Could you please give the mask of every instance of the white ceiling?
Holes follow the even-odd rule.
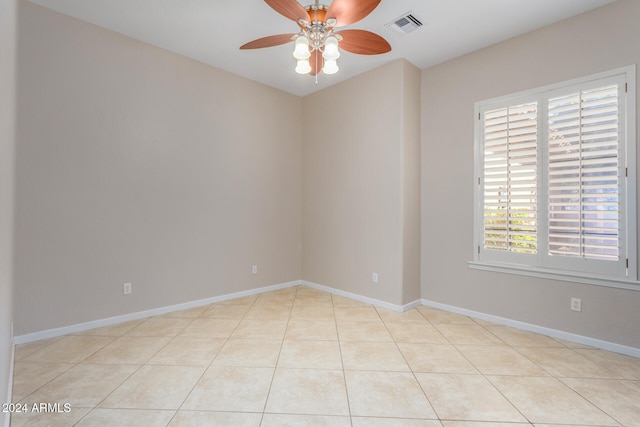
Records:
[[[288,92],[297,95],[303,96],[399,58],[404,58],[422,69],[604,5],[615,0],[385,0],[366,18],[345,28],[365,29],[383,36],[392,45],[392,52],[383,55],[365,56],[343,52],[339,60],[340,72],[331,76],[319,73],[317,86],[314,77],[299,74],[294,73],[293,44],[255,50],[240,51],[238,47],[247,42],[267,35],[297,32],[297,25],[276,12],[261,0],[31,0],[35,3],[128,36]],[[384,25],[409,11],[423,21],[423,26],[410,34],[401,35]],[[311,4],[314,0],[307,0],[303,5]],[[331,0],[320,1],[329,5]]]

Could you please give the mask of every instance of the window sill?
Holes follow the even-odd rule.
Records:
[[[468,267],[473,269],[503,273],[533,277],[572,282],[630,290],[635,291],[640,291],[640,281],[609,277],[603,277],[592,275],[582,275],[578,273],[558,270],[546,269],[514,264],[506,264],[477,261],[468,261]]]

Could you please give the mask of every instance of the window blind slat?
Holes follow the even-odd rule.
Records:
[[[483,124],[484,152],[484,249],[525,253],[537,253],[537,174],[538,162],[537,158],[538,122],[537,102],[512,106],[485,112]]]
[[[619,253],[619,225],[617,212],[619,208],[618,189],[618,86],[609,86],[555,98],[548,101],[548,209],[548,251],[551,256],[569,256],[593,259],[616,260]]]

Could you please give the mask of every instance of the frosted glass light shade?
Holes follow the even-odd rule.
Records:
[[[295,45],[293,55],[295,59],[299,60],[308,59],[311,54],[309,48],[309,43],[308,39],[304,36],[299,36],[295,41]]]
[[[339,68],[335,59],[328,59],[324,61],[323,72],[326,74],[334,74],[338,72]]]
[[[311,71],[311,67],[308,59],[298,59],[295,71],[300,74],[307,74]]]
[[[338,39],[334,36],[329,36],[325,41],[324,45],[323,58],[327,60],[335,60],[339,58],[340,54],[338,46]]]

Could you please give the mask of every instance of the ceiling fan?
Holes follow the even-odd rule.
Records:
[[[241,50],[262,48],[281,45],[294,41],[295,45],[293,56],[297,60],[296,73],[316,75],[322,70],[329,75],[338,71],[337,60],[340,55],[339,48],[351,53],[367,55],[383,54],[391,51],[391,46],[384,38],[370,31],[354,29],[350,29],[334,32],[334,28],[351,24],[361,20],[367,16],[377,7],[381,0],[333,0],[330,6],[323,5],[316,0],[314,4],[303,6],[295,0],[264,0],[268,5],[283,16],[296,22],[300,29],[298,33],[272,35],[249,42],[240,47]]]

